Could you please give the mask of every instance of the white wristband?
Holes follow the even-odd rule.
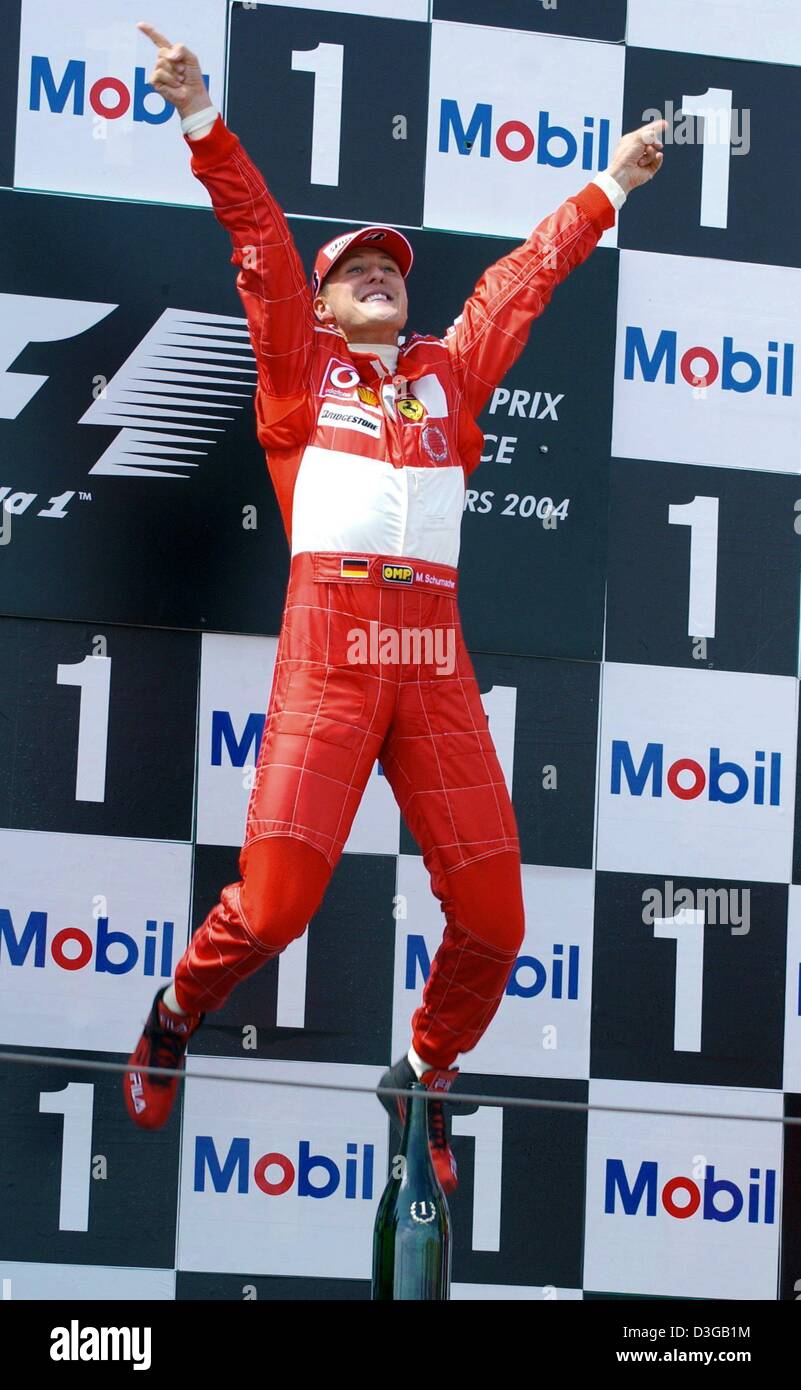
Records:
[[[605,170],[598,173],[592,181],[602,189],[618,211],[621,209],[627,198],[627,194],[614,178]]]
[[[205,125],[212,125],[218,114],[217,108],[212,104],[210,105],[196,112],[189,115],[181,120],[181,130],[183,134],[188,134]]]

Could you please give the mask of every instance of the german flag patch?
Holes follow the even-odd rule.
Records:
[[[369,561],[364,558],[357,558],[349,557],[340,559],[340,574],[342,578],[367,578],[369,574]]]

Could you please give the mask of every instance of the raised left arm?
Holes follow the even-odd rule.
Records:
[[[542,313],[558,284],[591,254],[604,230],[614,224],[615,216],[630,190],[651,178],[661,166],[663,156],[657,128],[666,123],[660,121],[622,137],[609,167],[542,221],[525,242],[487,269],[446,336],[449,352],[462,388],[464,406],[474,418],[481,411],[488,397],[523,351],[534,319]]]

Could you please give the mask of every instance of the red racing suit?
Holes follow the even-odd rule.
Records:
[[[464,641],[457,604],[457,568],[466,479],[479,464],[484,439],[475,417],[525,346],[530,327],[559,283],[592,252],[605,228],[614,224],[616,209],[601,187],[591,182],[542,221],[527,241],[488,269],[445,337],[413,335],[401,348],[394,374],[370,353],[351,351],[342,332],[316,323],[310,288],[286,219],[239,140],[218,115],[208,135],[190,141],[191,169],[209,191],[216,217],[229,233],[257,366],[256,421],[291,550],[290,572],[270,700],[248,810],[238,883],[227,886],[175,970],[178,1003],[188,1011],[219,1007],[236,983],[302,933],[340,856],[370,772],[378,758],[422,855],[447,924],[411,1027],[414,1048],[430,1065],[447,1067],[477,1043],[497,1009],[525,932],[516,820]],[[306,854],[284,878],[280,903],[271,887],[281,880],[279,857],[257,880],[254,853],[271,842],[274,856],[291,841]],[[305,899],[298,879],[315,883]]]

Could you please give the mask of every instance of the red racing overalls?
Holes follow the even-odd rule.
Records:
[[[371,353],[350,351],[343,333],[317,324],[309,286],[286,219],[235,135],[218,115],[210,134],[189,143],[192,170],[209,191],[215,214],[232,238],[234,263],[257,365],[256,420],[292,554],[273,682],[239,860],[241,880],[226,887],[175,969],[178,1004],[188,1012],[219,1008],[235,985],[306,930],[338,862],[371,770],[378,758],[422,855],[447,925],[411,1026],[414,1049],[431,1066],[447,1068],[476,1045],[498,1008],[525,931],[517,824],[462,633],[457,600],[457,568],[466,478],[479,464],[484,438],[475,418],[525,345],[532,322],[569,271],[586,259],[615,218],[613,203],[594,181],[566,201],[517,248],[486,271],[456,322],[442,338],[414,335],[401,347],[394,375]]]

